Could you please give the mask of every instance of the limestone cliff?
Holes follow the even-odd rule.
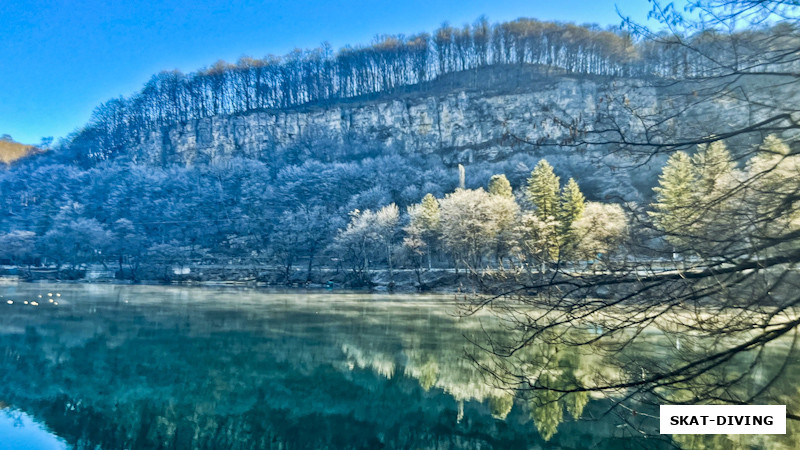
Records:
[[[606,113],[611,97],[619,95],[619,81],[614,85],[605,79],[559,77],[540,80],[513,92],[488,94],[477,90],[458,90],[439,95],[395,95],[385,99],[347,103],[326,107],[319,105],[291,111],[263,111],[234,116],[224,116],[191,121],[149,134],[130,152],[134,160],[155,164],[198,164],[218,162],[236,156],[265,159],[294,147],[313,147],[322,146],[391,148],[405,154],[439,155],[445,164],[501,160],[519,151],[535,151],[538,143],[554,148],[580,126],[591,128],[598,119],[598,104]],[[637,96],[636,104],[651,109],[656,103],[656,92],[633,81],[627,81],[629,95]],[[633,127],[636,123],[630,122],[622,126]]]
[[[640,199],[650,196],[667,154],[652,155],[649,147],[631,147],[644,150],[642,161],[631,160],[631,153],[617,152],[620,141],[627,139],[651,142],[692,142],[698,138],[750,126],[775,112],[772,99],[783,98],[786,105],[800,105],[800,93],[790,92],[768,79],[742,85],[724,79],[675,82],[557,74],[552,76],[533,72],[525,78],[496,75],[498,81],[468,85],[439,81],[437,86],[416,86],[404,92],[384,94],[378,97],[350,99],[327,105],[316,104],[290,110],[269,110],[189,121],[152,132],[127,149],[131,160],[155,165],[192,165],[224,162],[234,157],[260,159],[278,168],[312,158],[330,163],[388,152],[425,157],[426,164],[447,167],[472,164],[481,179],[472,178],[479,184],[500,171],[517,170],[515,187],[521,184],[538,158],[544,157],[555,164],[561,176],[576,176],[591,199]],[[763,138],[752,133],[726,140],[734,153],[742,154]],[[621,129],[622,133],[581,135],[600,144],[587,146],[568,145],[579,131]],[[677,148],[692,151],[696,146],[689,144]],[[614,168],[633,167],[637,170],[621,171]],[[516,78],[516,85],[509,85],[508,78]]]

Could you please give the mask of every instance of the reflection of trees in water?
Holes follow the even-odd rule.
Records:
[[[462,405],[466,401],[475,401],[487,404],[493,417],[502,420],[506,418],[514,406],[515,386],[497,379],[485,379],[483,368],[495,364],[508,364],[508,360],[494,360],[483,352],[471,352],[472,361],[464,357],[465,342],[461,339],[463,328],[445,327],[448,331],[430,335],[417,330],[406,330],[396,336],[401,342],[405,376],[416,379],[425,391],[435,388],[445,392]],[[560,352],[552,345],[525,347],[515,360],[516,370],[527,373],[538,373],[544,384],[568,389],[578,384],[577,376],[587,377],[590,371],[583,369],[592,356],[575,353]],[[562,394],[550,391],[532,391],[522,396],[520,406],[525,408],[536,429],[546,441],[554,436],[558,427],[565,419],[565,411],[572,420],[578,420],[589,400],[588,392],[578,392]],[[380,349],[364,350],[355,345],[345,344],[343,350],[357,367],[370,369],[377,373],[390,378],[394,372],[397,362],[395,356]],[[420,336],[426,336],[425,342],[418,341]],[[459,412],[459,421],[463,413]]]
[[[789,412],[800,410],[800,353],[795,348],[795,337],[767,344],[758,350],[738,354],[728,363],[702,374],[694,379],[657,391],[660,401],[675,403],[691,403],[697,398],[719,398],[732,399],[743,404],[763,404],[786,405]],[[800,423],[794,420],[787,420],[786,435],[677,435],[673,438],[684,448],[710,449],[719,448],[746,448],[793,449],[800,448]],[[714,345],[697,346],[694,352],[713,352]],[[715,346],[729,345],[726,341],[720,341]]]
[[[666,439],[658,435],[657,418],[659,404],[694,404],[722,399],[729,403],[786,405],[789,412],[800,406],[800,360],[795,336],[788,336],[766,344],[754,350],[737,352],[711,366],[704,366],[649,389],[636,385],[638,381],[701,361],[739,344],[738,337],[720,336],[712,339],[702,335],[702,328],[730,318],[698,312],[696,317],[666,313],[637,330],[622,330],[614,322],[637,319],[630,317],[593,317],[586,320],[586,327],[545,325],[549,317],[542,313],[539,329],[534,335],[522,320],[506,315],[510,311],[499,307],[495,312],[502,317],[505,325],[486,330],[483,342],[485,347],[470,355],[476,367],[480,367],[495,384],[516,391],[516,396],[526,399],[531,408],[531,417],[545,441],[554,435],[565,411],[572,417],[580,417],[590,398],[606,398],[613,407],[607,411],[621,418],[625,430],[649,439]],[[751,435],[681,435],[670,438],[680,446],[690,448],[800,448],[800,425],[789,420],[786,435],[755,436]],[[722,314],[736,315],[737,311],[732,309]],[[607,333],[607,329],[617,329],[614,335]]]
[[[346,355],[348,363],[348,367],[351,371],[356,367],[360,369],[370,369],[374,371],[378,374],[390,380],[395,375],[395,363],[393,358],[387,355],[375,354],[367,354],[357,347],[343,343],[342,348],[342,352]]]
[[[475,331],[474,324],[439,315],[431,317],[410,309],[384,312],[394,317],[390,326],[379,318],[382,312],[364,306],[363,317],[353,317],[349,308],[322,316],[302,306],[264,312],[246,308],[225,309],[206,305],[171,305],[123,306],[112,304],[83,305],[40,312],[18,309],[0,319],[0,330],[12,330],[11,324],[28,324],[27,329],[0,334],[0,397],[45,421],[49,427],[78,448],[198,448],[351,447],[477,448],[481,446],[520,447],[543,444],[539,434],[566,448],[583,448],[589,441],[600,447],[610,446],[615,436],[615,423],[607,420],[588,426],[564,419],[580,416],[587,399],[567,396],[558,400],[559,408],[533,397],[515,402],[508,387],[489,382],[464,356],[464,335]],[[582,357],[565,355],[554,358],[551,351],[542,351],[530,359],[547,357],[555,362],[549,376],[562,380],[564,374],[580,372]]]

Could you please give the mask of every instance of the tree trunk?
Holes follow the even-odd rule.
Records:
[[[393,272],[392,257],[391,244],[387,244],[387,258],[389,270],[390,282],[393,286],[394,283]]]

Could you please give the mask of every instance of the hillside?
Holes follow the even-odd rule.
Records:
[[[48,264],[78,270],[89,262],[113,264],[122,278],[173,279],[172,268],[188,264],[266,266],[280,272],[285,281],[309,280],[329,271],[369,283],[371,270],[387,270],[391,284],[393,268],[421,267],[420,248],[408,230],[412,213],[426,197],[429,205],[449,206],[455,226],[461,213],[500,206],[490,191],[504,192],[509,242],[489,248],[496,236],[471,239],[487,248],[464,250],[431,243],[438,254],[428,257],[427,266],[450,270],[469,253],[473,264],[503,266],[509,259],[521,261],[517,238],[537,222],[518,222],[537,208],[530,195],[533,170],[546,167],[552,173],[554,197],[567,187],[576,199],[586,198],[599,222],[585,228],[595,230],[626,227],[619,203],[650,205],[667,153],[650,152],[652,143],[686,141],[670,150],[697,151],[696,138],[749,127],[775,112],[770,99],[781,98],[786,112],[796,110],[800,95],[770,74],[729,79],[697,65],[674,72],[688,61],[655,45],[635,44],[618,34],[593,30],[536,41],[554,30],[576,30],[581,27],[555,25],[536,35],[538,21],[517,21],[522,28],[492,25],[488,48],[481,45],[479,28],[462,31],[471,39],[459,48],[455,34],[423,38],[383,39],[368,47],[344,48],[337,53],[309,51],[272,60],[244,60],[235,65],[220,64],[186,75],[174,71],[158,74],[134,96],[112,100],[98,107],[90,123],[41,158],[29,158],[0,174],[0,248],[2,261]],[[753,132],[726,140],[735,159],[742,162],[762,137]],[[575,44],[576,37],[606,43],[587,50]],[[498,216],[492,213],[475,220],[483,228]],[[363,239],[344,239],[361,227]],[[387,227],[374,227],[388,217]]]
[[[0,162],[10,165],[14,162],[34,153],[37,151],[36,147],[19,143],[7,137],[0,138]]]
[[[618,177],[615,190],[601,181],[608,178],[585,154],[578,155],[569,145],[571,127],[599,124],[603,113],[596,107],[613,94],[607,78],[563,75],[548,76],[535,69],[486,68],[478,74],[466,73],[450,75],[448,80],[373,98],[361,98],[324,105],[311,105],[284,110],[268,110],[193,120],[152,131],[127,146],[127,157],[136,162],[159,166],[173,165],[222,164],[234,158],[256,159],[277,167],[316,160],[326,163],[340,162],[392,154],[405,158],[424,158],[427,168],[438,167],[454,173],[458,163],[468,167],[468,185],[484,184],[493,170],[501,172],[517,171],[513,181],[519,184],[539,158],[546,157],[564,171],[595,187],[589,190],[592,198],[614,195],[625,197],[635,196],[650,189],[648,184],[632,186],[638,182]],[[629,95],[640,104],[657,104],[656,93],[635,80],[628,80]],[[484,78],[487,89],[471,88],[471,79]],[[626,128],[635,126],[627,117]]]
[[[667,85],[689,79],[698,80],[718,76],[727,70],[701,56],[705,52],[713,53],[717,59],[729,59],[745,66],[759,64],[767,55],[738,42],[759,38],[784,40],[793,45],[798,39],[793,29],[784,27],[765,28],[723,39],[708,39],[704,36],[686,36],[683,45],[662,41],[636,41],[627,32],[521,18],[513,21],[491,25],[484,19],[460,29],[444,25],[431,33],[377,37],[368,45],[347,46],[337,51],[326,45],[315,49],[295,50],[284,56],[244,57],[234,64],[222,61],[188,74],[177,71],[163,71],[153,76],[140,91],[127,98],[115,98],[97,107],[89,123],[74,136],[69,145],[86,164],[127,155],[129,150],[156,133],[194,121],[269,112],[288,113],[314,108],[333,109],[346,104],[348,108],[366,101],[439,97],[460,92],[471,92],[485,96],[552,89],[538,86],[541,82],[567,76],[613,86],[615,81],[646,80]],[[699,54],[688,50],[687,46],[700,49]],[[624,102],[618,112],[623,112],[629,105]],[[587,107],[591,107],[596,98],[588,100]]]

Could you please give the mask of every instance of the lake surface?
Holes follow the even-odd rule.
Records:
[[[454,315],[453,296],[312,292],[196,287],[34,284],[0,284],[0,428],[3,443],[23,442],[26,448],[351,448],[674,448],[675,442],[657,435],[657,419],[647,414],[608,414],[609,400],[589,397],[553,407],[521,402],[500,386],[493,386],[465,355],[474,349],[468,339],[480,339],[482,327],[493,327],[492,317],[460,318]],[[686,446],[704,448],[706,441],[696,440]]]

